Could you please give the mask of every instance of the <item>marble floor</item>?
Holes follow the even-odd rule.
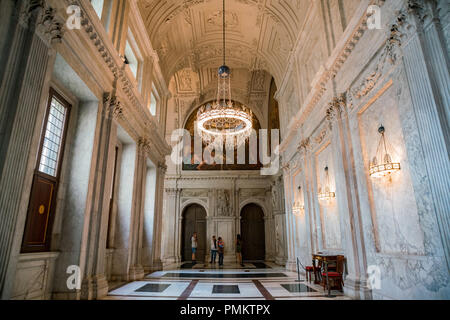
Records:
[[[105,299],[110,300],[351,300],[341,292],[332,290],[330,298],[321,286],[305,281],[297,282],[297,274],[270,263],[246,263],[243,268],[236,265],[225,265],[222,269],[215,266],[199,264],[195,265],[189,264],[182,264],[170,270],[159,271],[148,275],[142,280],[129,283],[117,287],[111,291]]]

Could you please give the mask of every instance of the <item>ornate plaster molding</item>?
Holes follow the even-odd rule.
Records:
[[[311,91],[305,103],[303,108],[300,109],[290,124],[288,130],[286,137],[282,142],[280,146],[280,151],[284,152],[287,148],[291,140],[295,137],[297,130],[317,105],[327,90],[326,86],[329,81],[336,77],[336,76],[363,36],[368,28],[367,21],[370,16],[369,12],[365,12],[352,32],[345,43],[339,48],[337,52],[330,57],[326,67],[322,69],[321,74],[317,78],[316,84]],[[383,6],[386,0],[372,0],[369,5],[374,5]]]
[[[82,27],[89,37],[92,43],[113,75],[117,82],[122,84],[116,88],[124,94],[126,99],[116,106],[113,113],[114,117],[125,129],[132,137],[136,142],[142,135],[151,143],[153,152],[158,152],[158,157],[163,158],[171,152],[171,148],[160,134],[159,126],[152,117],[151,117],[144,111],[145,109],[138,93],[124,69],[123,61],[115,51],[111,43],[105,42],[104,37],[96,28],[89,15],[89,9],[85,8],[84,1],[78,0],[71,0],[70,3],[79,6],[81,10],[80,14],[82,18],[81,23]]]

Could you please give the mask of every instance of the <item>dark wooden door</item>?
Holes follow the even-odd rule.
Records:
[[[42,133],[30,197],[21,250],[24,253],[50,251],[50,245],[52,226],[54,218],[61,167],[64,152],[65,140],[70,109],[70,104],[61,96],[55,91],[51,89]]]
[[[56,182],[36,174],[34,178],[30,200],[30,206],[29,204],[27,223],[24,235],[24,242],[27,246],[23,249],[28,249],[29,252],[36,251],[44,251],[49,249],[47,243],[49,228],[51,222],[50,217],[52,216],[53,210],[54,193],[56,185]]]
[[[241,214],[241,226],[242,248],[242,252],[243,260],[250,261],[265,261],[265,237],[264,214],[260,206],[253,204],[249,204],[242,209]]]
[[[194,232],[197,232],[198,242],[198,246],[196,256],[197,261],[205,261],[207,247],[206,244],[206,211],[202,206],[194,204],[185,209],[183,216],[182,235],[182,261],[191,261],[192,255],[191,238]]]

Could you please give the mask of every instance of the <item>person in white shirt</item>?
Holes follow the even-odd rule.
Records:
[[[195,231],[191,239],[192,253],[192,261],[195,265],[196,261],[196,255],[198,243],[197,237],[197,233]]]
[[[211,242],[211,259],[210,263],[216,263],[216,256],[218,251],[218,247],[217,243],[216,236],[213,236]]]

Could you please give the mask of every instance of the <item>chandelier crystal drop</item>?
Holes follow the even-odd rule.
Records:
[[[218,71],[218,81],[217,98],[213,103],[209,103],[199,108],[197,115],[197,126],[198,130],[201,135],[204,142],[209,143],[213,142],[224,143],[228,146],[233,147],[239,146],[245,142],[252,133],[253,125],[253,115],[251,110],[246,106],[233,102],[231,95],[231,70],[226,64],[225,30],[225,1],[223,1],[223,64]]]
[[[376,155],[370,163],[369,168],[369,172],[371,177],[376,178],[380,178],[391,175],[391,174],[400,170],[401,168],[400,163],[392,161],[392,157],[391,155],[393,151],[392,148],[386,140],[385,133],[385,129],[382,125],[378,130],[381,136],[378,146]]]
[[[324,188],[319,188],[319,192],[318,196],[319,200],[324,201],[329,201],[334,198],[336,197],[336,196],[335,192],[331,192],[330,189],[329,170],[329,168],[327,167],[325,168],[326,180],[326,184]]]

